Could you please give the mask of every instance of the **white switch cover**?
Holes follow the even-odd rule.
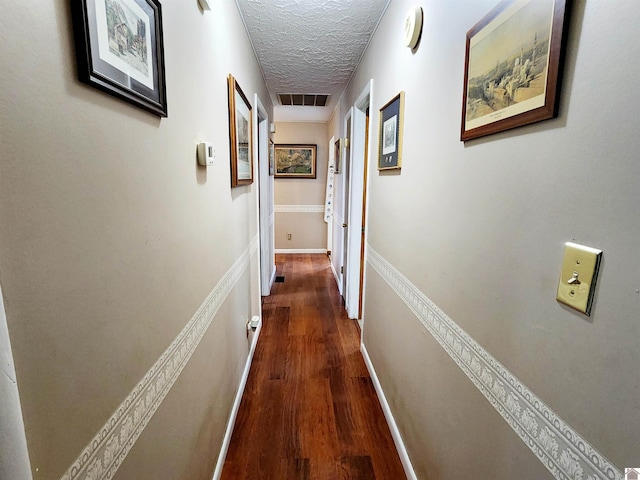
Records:
[[[587,315],[590,315],[598,272],[602,255],[602,251],[594,248],[588,247],[570,242],[565,243],[565,250],[560,278],[557,293],[557,300]]]

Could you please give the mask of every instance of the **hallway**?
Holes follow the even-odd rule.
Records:
[[[222,480],[259,479],[400,479],[405,477],[404,472],[371,380],[359,350],[360,333],[356,322],[347,318],[326,255],[276,255],[277,274],[284,277],[284,282],[274,284],[271,296],[263,298],[263,324],[222,475]]]

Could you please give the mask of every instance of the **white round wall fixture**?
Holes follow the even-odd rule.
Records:
[[[417,45],[421,35],[423,23],[423,9],[419,6],[415,6],[410,9],[405,20],[405,45],[413,50]]]

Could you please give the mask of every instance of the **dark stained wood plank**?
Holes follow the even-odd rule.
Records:
[[[285,277],[284,283],[275,283],[271,295],[263,299],[263,325],[222,474],[222,480],[276,479],[281,480],[387,479],[394,480],[405,478],[403,469],[370,378],[360,352],[360,331],[355,321],[347,319],[326,255],[276,255],[277,274]]]

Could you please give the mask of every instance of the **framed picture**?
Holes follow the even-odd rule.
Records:
[[[231,74],[228,77],[229,119],[231,171],[231,186],[234,187],[246,185],[253,183],[252,127],[252,108],[244,93]]]
[[[340,174],[341,161],[341,157],[343,149],[345,138],[339,138],[335,141],[334,148],[334,174]]]
[[[317,145],[313,144],[275,144],[275,178],[316,178],[316,155]]]
[[[404,92],[402,91],[380,109],[379,145],[378,166],[378,170],[397,169],[401,169],[403,130],[404,100]]]
[[[561,74],[565,45],[567,14],[566,0],[504,0],[467,33],[461,135],[463,141],[495,133],[555,117],[557,113]]]
[[[275,151],[274,144],[273,140],[269,139],[269,174],[270,176],[274,176],[275,170]]]
[[[161,6],[158,0],[78,0],[71,2],[71,7],[74,27],[79,80],[164,118],[167,115]]]

